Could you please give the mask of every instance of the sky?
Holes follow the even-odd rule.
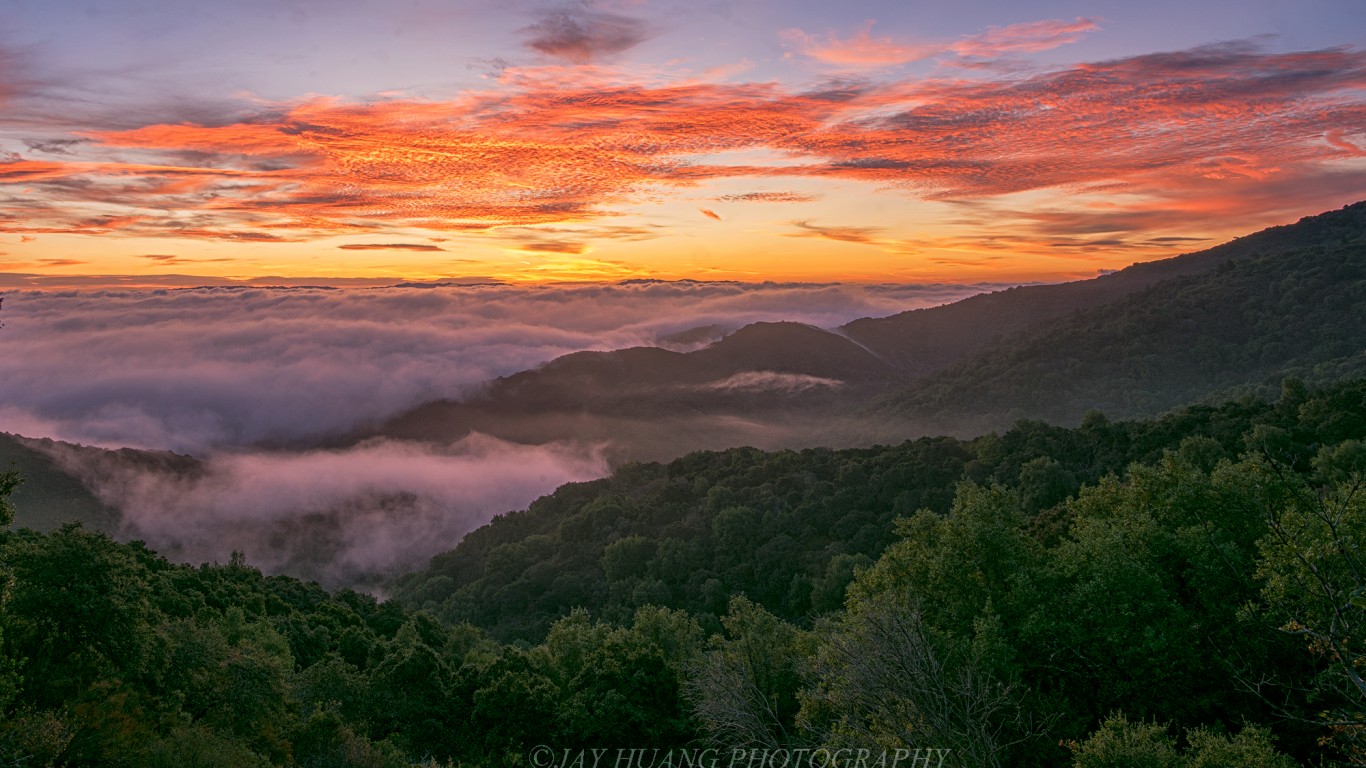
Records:
[[[1242,0],[870,2],[609,0],[485,3],[423,0],[4,0],[0,41],[0,286],[36,288],[155,287],[229,282],[358,285],[445,280],[538,283],[640,279],[880,283],[1013,282],[1070,279],[1216,244],[1236,236],[1366,198],[1366,5],[1358,0]]]

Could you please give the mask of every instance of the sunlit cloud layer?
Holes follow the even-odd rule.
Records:
[[[677,61],[646,65],[618,60],[654,43],[661,24],[631,4],[572,3],[545,7],[513,28],[522,56],[493,63],[482,85],[439,97],[392,91],[364,97],[310,94],[284,100],[235,95],[216,109],[194,102],[176,116],[162,104],[133,126],[127,111],[61,126],[61,105],[46,101],[13,52],[0,59],[0,98],[19,106],[0,155],[0,231],[6,270],[44,273],[69,254],[39,253],[52,236],[215,243],[248,249],[316,243],[322,256],[427,259],[448,274],[490,274],[506,278],[673,276],[699,266],[693,261],[662,266],[662,254],[705,249],[743,274],[756,247],[793,248],[788,234],[812,235],[863,248],[873,273],[892,275],[891,264],[985,263],[995,255],[1066,260],[1059,250],[1088,248],[1094,270],[1176,252],[1159,238],[1217,239],[1354,200],[1366,191],[1366,51],[1349,46],[1274,52],[1265,41],[1216,43],[1175,51],[1065,64],[1029,60],[1103,33],[1111,23],[1086,16],[985,26],[957,37],[881,33],[881,27],[813,24],[772,30],[771,42],[801,62],[850,70],[778,79],[745,79],[744,67],[697,69]],[[870,222],[866,195],[908,207],[917,223],[907,223],[892,204]],[[515,252],[561,257],[518,263]],[[824,274],[838,280],[843,259],[835,259]],[[239,276],[269,268],[244,262]],[[922,61],[914,75],[894,68]],[[497,269],[479,269],[498,252]]]
[[[873,22],[866,22],[858,32],[847,38],[841,38],[835,33],[814,34],[795,28],[783,30],[780,35],[803,55],[836,67],[857,69],[896,66],[940,55],[954,55],[971,58],[994,58],[1009,54],[1045,51],[1074,42],[1098,27],[1094,20],[1078,17],[1074,22],[1049,20],[994,27],[980,34],[965,37],[956,41],[918,42],[873,35]]]

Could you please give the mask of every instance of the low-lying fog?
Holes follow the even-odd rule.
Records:
[[[973,285],[826,285],[636,282],[610,285],[397,287],[376,289],[244,288],[47,293],[7,292],[3,307],[0,431],[109,448],[130,447],[177,451],[200,459],[203,470],[187,477],[144,472],[129,464],[91,465],[83,451],[57,457],[101,498],[123,510],[123,536],[143,538],[154,548],[188,561],[223,560],[236,548],[262,568],[346,585],[420,564],[499,512],[519,509],[565,482],[602,476],[607,471],[601,444],[516,445],[475,436],[445,447],[373,442],[342,450],[268,448],[308,444],[436,398],[458,399],[492,378],[523,370],[570,352],[651,345],[696,347],[747,323],[788,319],[831,328],[855,319],[945,303],[997,286]]]

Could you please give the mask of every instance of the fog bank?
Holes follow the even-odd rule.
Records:
[[[54,458],[62,468],[75,475],[103,501],[122,510],[121,538],[141,539],[170,559],[189,562],[226,562],[235,549],[268,573],[287,573],[332,587],[377,584],[383,577],[421,565],[434,554],[454,547],[462,536],[500,513],[521,509],[562,484],[603,476],[608,470],[596,446],[568,445],[522,446],[475,434],[446,448],[378,441],[339,451],[222,454],[200,461],[151,462],[120,454],[76,448],[58,443],[30,443]]]
[[[242,288],[6,294],[3,309],[5,355],[0,356],[0,431],[110,447],[130,446],[191,452],[258,445],[294,443],[341,432],[435,398],[458,399],[486,380],[530,368],[566,353],[647,345],[692,349],[751,322],[791,320],[829,328],[863,316],[880,316],[955,300],[996,286],[970,285],[838,285],[713,283],[644,281],[605,285],[400,287],[376,289]]]

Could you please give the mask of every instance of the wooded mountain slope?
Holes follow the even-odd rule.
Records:
[[[567,756],[588,749],[642,749],[696,766],[704,748],[722,765],[733,750],[937,749],[951,766],[1247,766],[1272,768],[1359,762],[1366,725],[1352,675],[1366,660],[1358,626],[1366,571],[1352,543],[1366,534],[1366,382],[1314,391],[1289,380],[1274,406],[1251,398],[1216,408],[1199,405],[1157,421],[1113,423],[1094,413],[1072,431],[1035,423],[967,443],[943,437],[870,450],[693,454],[669,465],[632,466],[603,481],[572,485],[490,525],[400,587],[405,598],[385,601],[261,574],[237,557],[226,565],[186,566],[71,525],[49,533],[7,530],[12,475],[0,479],[0,673],[0,762],[28,766],[494,766],[530,764],[537,744]],[[502,644],[474,625],[442,622],[418,606],[475,622],[517,642]],[[492,613],[466,599],[506,601]]]
[[[1100,307],[1076,312],[997,344],[938,373],[919,380],[888,400],[889,409],[929,426],[969,434],[1025,418],[1044,419],[1054,423],[1075,424],[1088,409],[1096,408],[1118,417],[1156,414],[1188,402],[1230,396],[1244,390],[1266,392],[1289,375],[1313,381],[1332,381],[1366,372],[1366,235],[1343,231],[1342,242],[1294,249],[1227,262],[1210,272],[1169,279]]]

